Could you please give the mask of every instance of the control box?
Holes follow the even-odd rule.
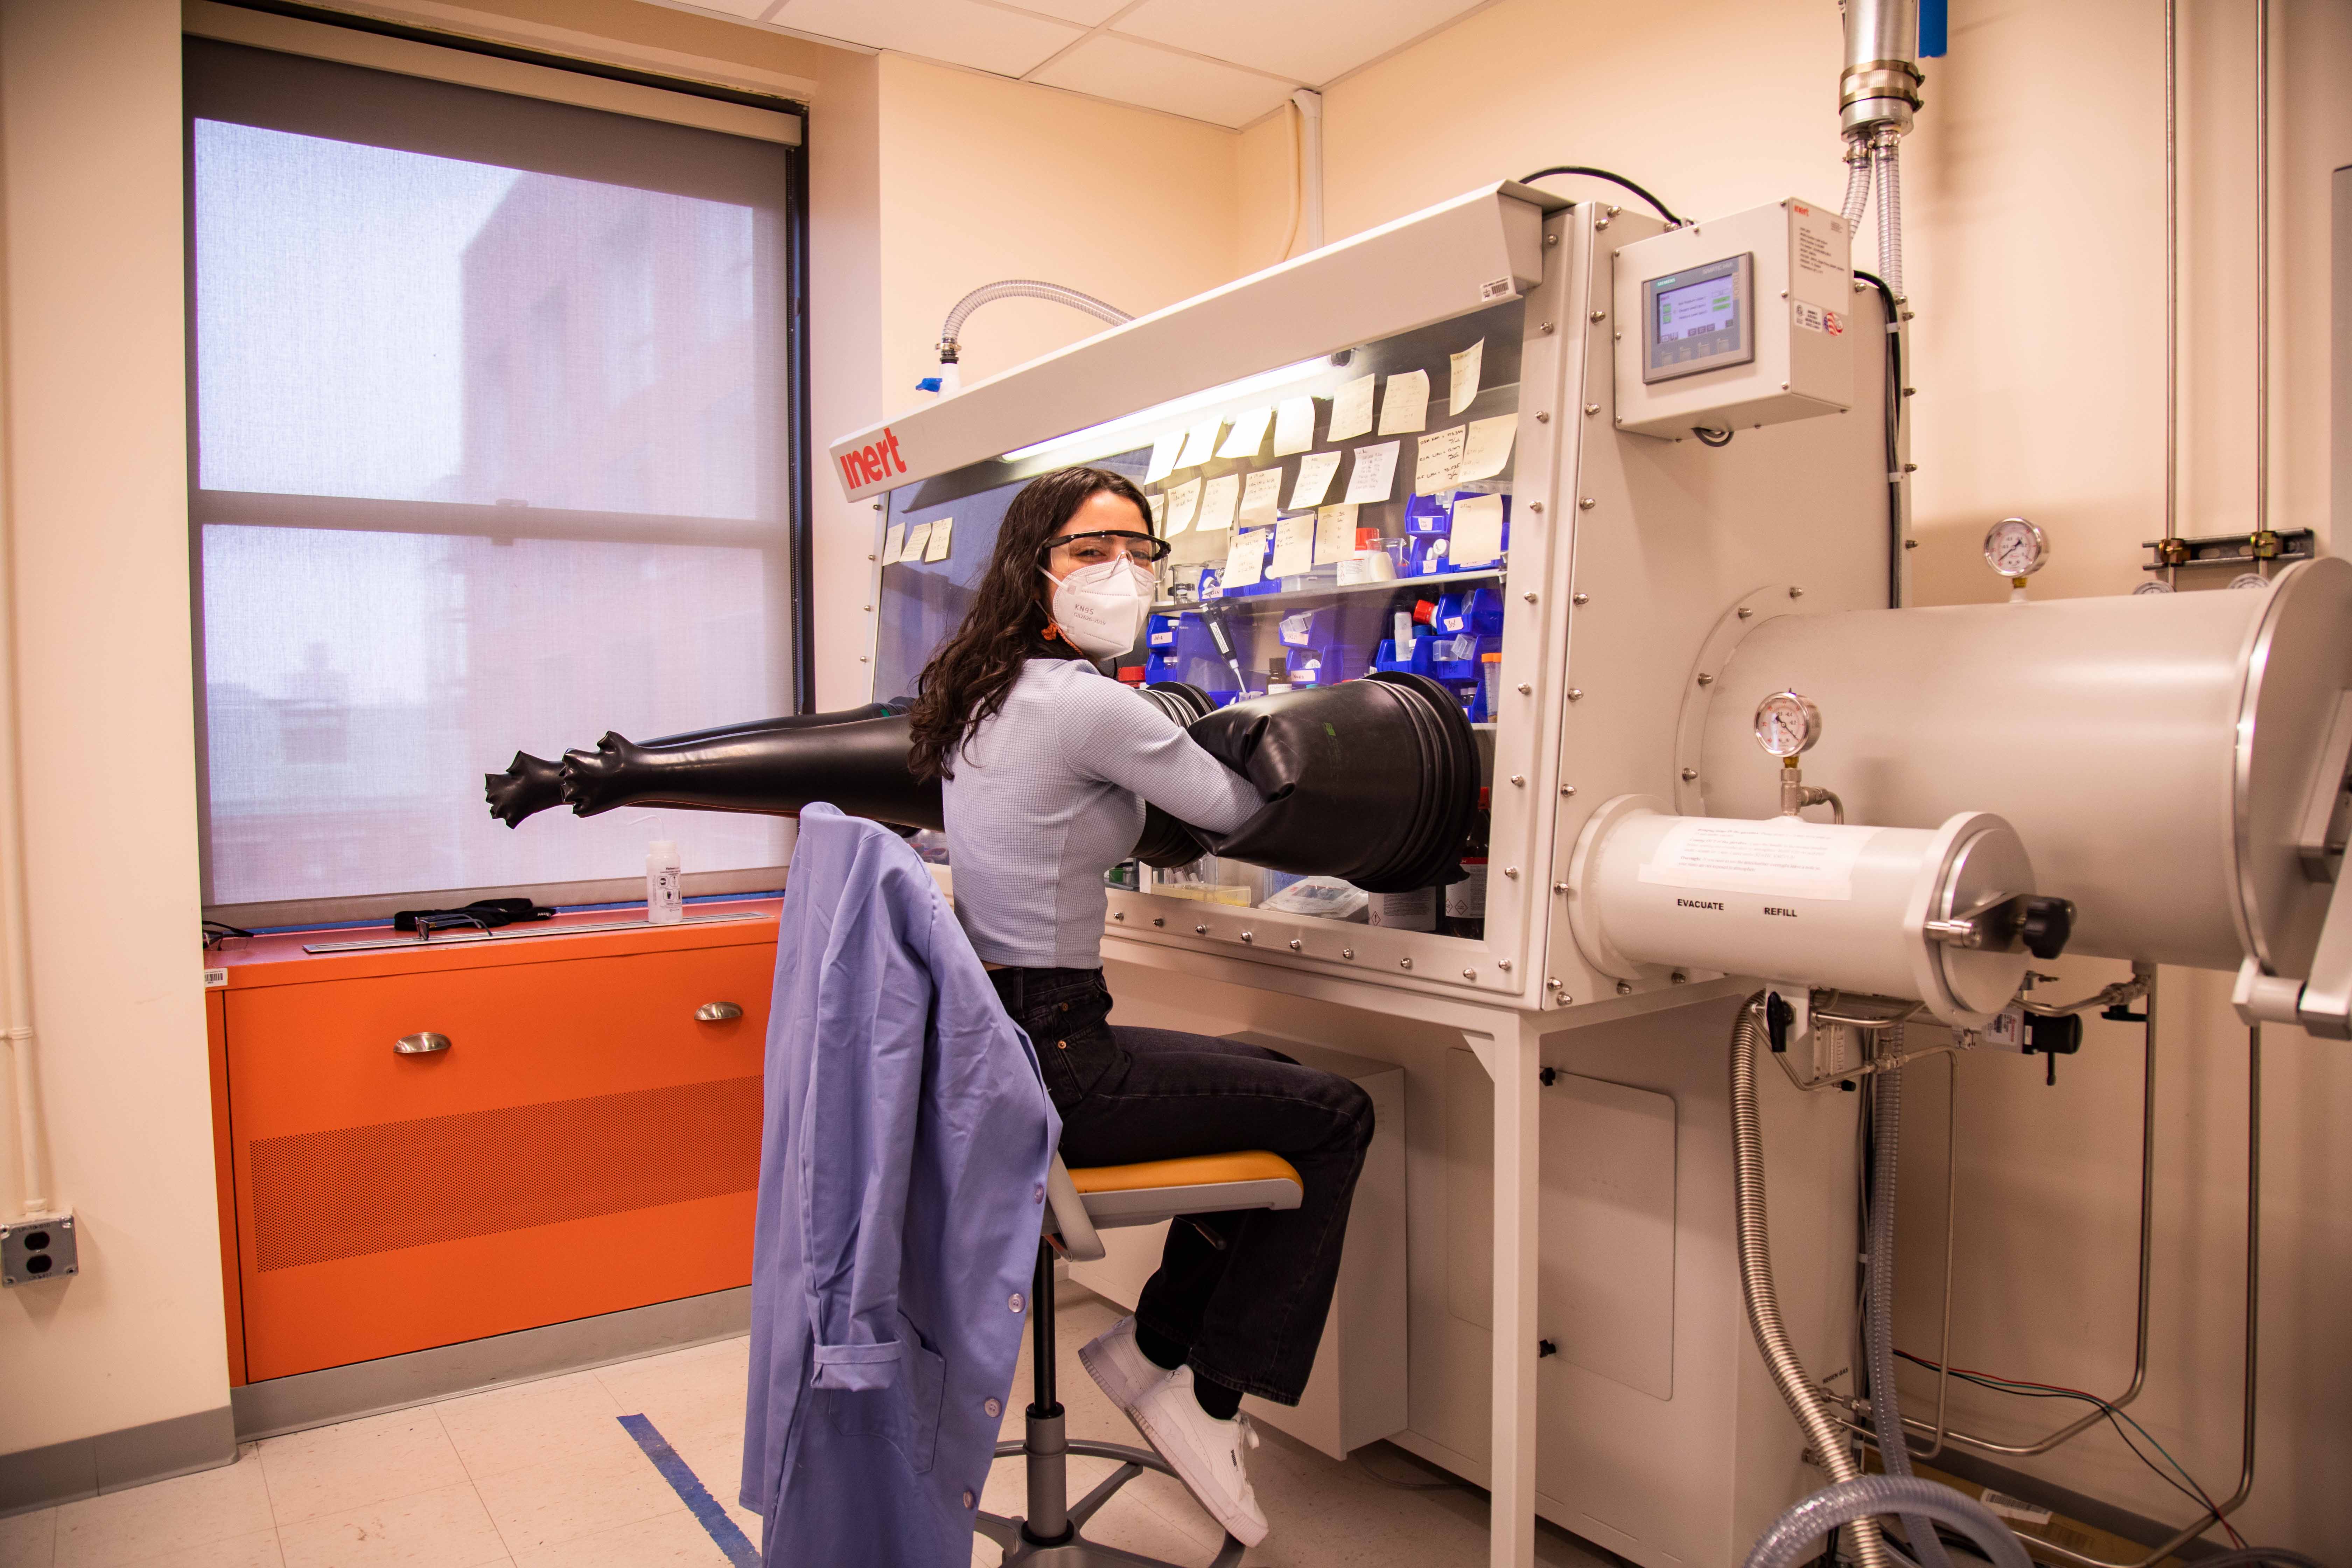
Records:
[[[1850,226],[1835,208],[1792,198],[1724,218],[1686,225],[1619,247],[1613,258],[1615,424],[1625,432],[1676,439],[1749,428],[1849,409],[1855,391]]]

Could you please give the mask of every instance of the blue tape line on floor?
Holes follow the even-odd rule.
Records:
[[[735,1568],[760,1568],[761,1557],[741,1529],[644,1415],[620,1415],[620,1422]]]

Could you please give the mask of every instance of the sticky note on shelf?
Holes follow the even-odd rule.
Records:
[[[902,563],[912,563],[919,561],[928,544],[931,525],[929,521],[909,525],[899,559]]]
[[[1203,487],[1202,479],[1197,477],[1166,492],[1167,509],[1163,522],[1163,537],[1172,537],[1182,532],[1193,523]]]
[[[1385,436],[1416,432],[1425,428],[1430,381],[1426,371],[1418,370],[1389,375],[1381,406],[1379,434]]]
[[[1254,458],[1264,443],[1266,432],[1274,416],[1274,409],[1270,406],[1244,412],[1236,417],[1215,455],[1223,458],[1244,459]]]
[[[1329,563],[1352,559],[1358,552],[1358,507],[1343,503],[1320,509],[1317,514],[1314,557],[1317,563]]]
[[[1144,484],[1156,484],[1169,476],[1174,469],[1178,454],[1183,444],[1187,432],[1181,429],[1163,433],[1155,439],[1150,455]]]
[[[1313,452],[1302,458],[1289,503],[1290,510],[1301,510],[1321,504],[1336,472],[1343,454],[1338,451]]]
[[[1467,348],[1450,356],[1448,415],[1458,416],[1465,412],[1475,399],[1479,390],[1484,342],[1483,337]]]
[[[1219,579],[1223,591],[1255,585],[1262,581],[1267,531],[1255,529],[1236,530],[1229,544],[1224,571]]]
[[[942,517],[933,522],[922,559],[927,563],[944,561],[949,557],[951,539],[952,517]]]
[[[1317,531],[1315,512],[1302,512],[1280,518],[1276,523],[1270,574],[1278,578],[1306,574],[1315,564]]]
[[[1281,457],[1307,451],[1314,443],[1314,400],[1310,395],[1281,400],[1276,410],[1273,456]]]
[[[1173,466],[1177,468],[1194,467],[1210,459],[1223,426],[1222,415],[1207,417],[1188,429]]]
[[[1466,426],[1456,426],[1418,437],[1414,489],[1415,494],[1431,494],[1454,488],[1458,479],[1466,441]]]
[[[1450,553],[1452,563],[1457,569],[1492,565],[1501,553],[1505,500],[1498,494],[1459,498],[1454,505]]]
[[[1354,504],[1387,501],[1391,495],[1400,442],[1390,442],[1356,448],[1349,486],[1342,498],[1344,502]]]
[[[908,530],[906,523],[892,525],[887,531],[880,556],[880,564],[886,566],[898,563],[903,557],[903,550]]]
[[[1202,493],[1199,511],[1194,522],[1195,531],[1203,532],[1224,530],[1232,525],[1235,517],[1243,477],[1235,472],[1207,480]]]
[[[1279,467],[1253,471],[1247,475],[1241,499],[1238,517],[1243,521],[1274,521],[1279,508],[1279,493],[1283,473]]]
[[[1331,416],[1325,437],[1327,441],[1337,442],[1370,433],[1372,422],[1373,395],[1378,377],[1372,374],[1342,384],[1334,395]]]
[[[1497,476],[1507,464],[1514,442],[1518,416],[1512,414],[1473,421],[1467,426],[1468,436],[1456,479],[1463,483]]]

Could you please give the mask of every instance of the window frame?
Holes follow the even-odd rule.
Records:
[[[184,104],[184,242],[185,248],[188,536],[199,858],[206,919],[249,929],[381,921],[401,908],[447,907],[482,897],[528,895],[543,903],[571,906],[642,901],[645,884],[636,877],[486,887],[417,889],[241,903],[212,902],[209,749],[203,580],[203,530],[208,523],[345,529],[464,537],[641,541],[653,532],[681,544],[752,545],[777,552],[789,584],[782,637],[790,653],[793,710],[814,709],[814,637],[806,594],[813,565],[808,322],[808,169],[806,102],[278,0],[185,0],[184,35],[776,142],[785,150],[782,446],[784,536],[780,544],[772,523],[698,517],[204,490],[199,484],[194,108]],[[687,873],[682,882],[688,897],[774,891],[784,886],[784,866]]]

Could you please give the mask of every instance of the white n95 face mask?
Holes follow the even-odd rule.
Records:
[[[1107,659],[1129,651],[1139,641],[1157,584],[1150,570],[1127,558],[1080,566],[1063,578],[1045,574],[1055,584],[1051,600],[1052,616],[1063,637],[1091,659]]]

